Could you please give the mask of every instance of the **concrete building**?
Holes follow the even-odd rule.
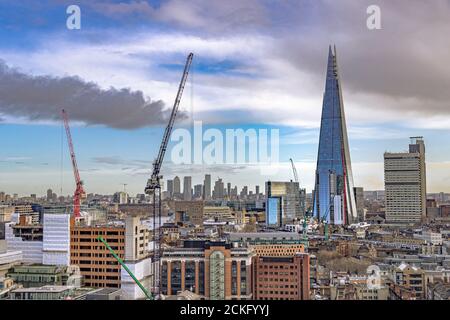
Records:
[[[411,296],[412,297],[417,300],[425,299],[425,272],[421,269],[411,265],[405,263],[401,263],[393,272],[393,281],[395,285],[406,291],[410,292]]]
[[[364,189],[361,187],[354,187],[354,194],[356,206],[357,215],[358,219],[356,219],[360,222],[361,222],[365,221],[364,206]]]
[[[11,217],[14,213],[15,211],[15,207],[13,206],[4,205],[0,205],[0,223],[5,222],[9,222],[11,221]]]
[[[46,286],[47,285],[59,285],[64,286],[69,285],[75,287],[80,287],[82,283],[82,277],[78,266],[53,266],[32,264],[34,265],[28,265],[14,266],[8,271],[7,276],[13,279],[16,283],[20,284],[25,288]]]
[[[185,222],[189,221],[195,225],[202,226],[203,224],[203,217],[204,201],[175,201],[174,206],[175,216],[176,222]]]
[[[43,243],[42,252],[43,250],[42,264],[47,265],[67,266],[70,265],[70,214],[67,212],[65,207],[61,207],[59,208],[54,208],[48,209],[44,208],[43,229]]]
[[[229,238],[230,242],[236,245],[266,245],[271,244],[275,245],[282,244],[303,244],[302,235],[298,233],[292,232],[247,232],[245,233],[230,233]]]
[[[164,251],[162,259],[162,293],[165,295],[176,295],[179,291],[189,290],[209,300],[225,300],[236,299],[245,300],[252,299],[252,287],[251,283],[252,275],[252,258],[255,254],[248,248],[234,248],[229,244],[222,242],[184,241],[184,248],[169,248]]]
[[[444,244],[443,243],[443,239],[442,234],[441,232],[434,232],[431,230],[423,230],[421,236],[422,239],[428,244],[435,245],[435,246]]]
[[[27,288],[22,288],[16,289],[11,291],[10,296],[10,300],[63,300],[69,298],[73,290],[73,287],[67,286],[50,285],[46,286]]]
[[[215,180],[214,188],[212,194],[212,199],[216,200],[220,200],[224,198],[225,193],[224,192],[224,184],[221,178],[219,178],[216,182]]]
[[[194,191],[193,198],[197,200],[199,200],[203,198],[203,186],[202,184],[198,184],[194,186]]]
[[[420,223],[426,218],[426,179],[425,156],[425,147],[423,137],[413,137],[407,153],[384,153],[384,167],[386,198],[386,219],[387,223],[415,224]]]
[[[258,300],[309,300],[310,296],[310,266],[309,255],[305,253],[298,253],[290,257],[255,257],[253,264],[254,273],[253,274],[253,299]]]
[[[142,225],[139,217],[128,216],[125,221],[125,245],[124,262],[134,275],[147,290],[150,291],[153,281],[153,269],[152,260],[147,249],[150,241],[150,233],[148,228],[144,225]],[[141,299],[145,299],[145,295],[136,283],[131,277],[125,269],[121,266],[121,286],[123,298],[134,300]]]
[[[179,198],[181,194],[181,184],[180,179],[177,175],[173,180],[173,197],[175,198]]]
[[[304,253],[306,247],[302,244],[256,244],[252,245],[247,245],[252,248],[256,256],[261,257],[265,256],[266,257],[290,257],[294,256],[298,253]]]
[[[125,247],[125,226],[101,225],[99,226],[74,226],[71,231],[71,264],[79,266],[86,286],[93,287],[107,287],[120,288],[121,282],[121,266],[111,254],[107,248],[97,239],[100,235],[107,242],[121,259],[124,259]]]
[[[206,200],[210,200],[211,198],[211,176],[210,174],[206,174],[204,179],[203,186],[204,190],[203,191],[203,199]]]
[[[168,198],[172,199],[174,192],[174,181],[172,180],[167,180],[167,194]]]
[[[192,200],[192,177],[190,176],[185,176],[183,180],[183,200],[188,201]]]
[[[217,221],[232,221],[234,220],[234,216],[230,207],[226,206],[205,206],[203,209],[203,216],[204,220],[209,219]]]

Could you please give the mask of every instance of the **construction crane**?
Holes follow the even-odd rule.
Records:
[[[307,231],[308,217],[306,213],[305,214],[303,220],[302,229],[303,241],[305,241],[305,243],[308,239],[307,235]],[[298,173],[296,169],[295,165],[292,158],[290,158],[291,165],[294,177],[294,181],[298,183],[299,182]]]
[[[294,181],[297,182],[299,182],[298,175],[297,171],[292,158],[290,158],[290,160],[291,164],[294,177]]]
[[[80,207],[81,199],[85,197],[85,192],[83,186],[83,181],[81,180],[78,168],[74,150],[71,134],[69,124],[68,115],[66,111],[62,108],[62,116],[64,123],[70,153],[73,170],[74,175],[75,179],[76,187],[73,198],[73,213],[75,218],[80,218]]]
[[[161,240],[162,240],[160,227],[161,225],[161,182],[162,176],[160,175],[160,171],[173,127],[187,78],[193,57],[193,53],[189,53],[186,62],[172,110],[170,118],[164,133],[158,154],[155,161],[153,163],[153,170],[150,179],[148,179],[145,189],[145,193],[151,195],[153,202],[153,233],[154,235],[153,240],[154,262],[158,264],[159,267],[158,274],[154,276],[153,289],[155,294],[161,291],[161,283],[160,279],[161,275],[161,266],[159,262],[161,254]]]

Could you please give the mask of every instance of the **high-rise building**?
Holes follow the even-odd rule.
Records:
[[[52,189],[48,189],[47,192],[47,201],[50,202],[53,200],[53,193]]]
[[[185,176],[183,182],[184,180],[183,187],[183,198],[185,201],[189,201],[192,200],[192,177],[190,176]]]
[[[246,199],[248,195],[248,186],[244,186],[241,191],[240,194],[240,198],[242,199]]]
[[[173,191],[174,195],[178,195],[181,194],[181,184],[180,179],[177,175],[173,180]]]
[[[315,189],[313,209],[315,216],[320,219],[325,218],[330,224],[347,224],[351,223],[357,219],[356,205],[353,190],[353,179],[348,141],[341,85],[338,70],[336,52],[336,48],[333,53],[330,45],[329,51],[325,91],[323,101],[319,144],[315,182]]]
[[[213,192],[212,197],[214,200],[223,199],[224,195],[224,184],[221,178],[219,178],[215,183]]]
[[[204,187],[203,196],[204,200],[210,200],[211,198],[211,176],[210,174],[206,174],[204,180],[204,184],[203,182]]]
[[[230,198],[231,196],[231,184],[229,181],[227,184],[227,197]]]
[[[143,286],[149,291],[152,285],[154,270],[151,258],[148,251],[150,236],[150,231],[146,226],[142,224],[139,217],[128,215],[125,220],[125,238],[124,261],[127,266]],[[134,300],[137,299],[144,299],[145,295],[123,266],[121,268],[121,288],[125,298]]]
[[[364,207],[364,189],[361,187],[354,187],[354,194],[355,198],[358,221],[361,222],[365,220]]]
[[[194,193],[193,197],[196,199],[201,199],[203,195],[203,186],[202,184],[198,184],[194,186]]]
[[[174,191],[174,181],[172,180],[167,180],[167,189],[168,197],[171,198],[173,197]]]
[[[173,177],[173,192],[172,197],[175,199],[182,199],[183,195],[181,193],[181,182],[179,177],[177,175],[174,179]]]
[[[291,181],[289,182],[280,182],[268,181],[266,184],[267,201],[266,208],[266,223],[271,226],[278,227],[302,218],[303,214],[300,204],[300,194],[299,183]]]
[[[425,147],[423,137],[412,137],[408,153],[384,153],[384,160],[385,185],[386,197],[386,221],[389,223],[420,223],[426,216],[426,179],[425,156]]]

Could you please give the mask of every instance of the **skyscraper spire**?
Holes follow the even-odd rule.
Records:
[[[317,163],[315,188],[314,197],[314,213],[317,218],[325,220],[333,224],[348,224],[353,222],[357,217],[356,207],[353,188],[353,180],[349,150],[342,93],[342,89],[339,78],[336,55],[336,49],[334,46],[334,54],[330,44],[329,51],[325,90],[323,102],[319,146]]]

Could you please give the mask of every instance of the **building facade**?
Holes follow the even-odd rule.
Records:
[[[425,145],[422,137],[413,137],[407,153],[384,153],[384,175],[386,195],[386,219],[387,223],[399,223],[403,224],[412,223],[421,223],[426,217],[426,181],[425,158]]]
[[[258,257],[254,258],[253,267],[254,271],[253,284],[253,298],[256,300],[310,300],[310,266],[309,255],[305,253],[297,253],[290,257]]]
[[[107,242],[120,258],[124,260],[125,246],[125,227],[121,226],[74,226],[71,231],[71,264],[80,266],[80,271],[83,277],[85,286],[92,287],[107,287],[120,288],[121,282],[121,266],[111,254],[107,248],[97,239],[100,235]]]
[[[299,183],[291,181],[289,182],[283,182],[267,181],[266,186],[267,201],[266,204],[266,224],[269,226],[281,226],[302,218],[304,214],[301,209],[300,192]]]
[[[250,248],[233,248],[230,244],[222,242],[214,242],[196,241],[192,241],[185,241],[183,248],[169,248],[164,251],[162,259],[162,293],[169,296],[174,295],[181,291],[188,290],[200,295],[203,299],[212,300],[228,300],[235,299],[245,300],[252,299],[252,258],[254,254]]]
[[[320,220],[324,219],[329,223],[338,225],[345,224],[350,224],[357,220],[357,214],[353,186],[353,178],[347,133],[341,85],[337,64],[336,49],[333,52],[330,45],[329,52],[325,91],[323,101],[319,144],[315,182],[313,206],[314,214]]]

